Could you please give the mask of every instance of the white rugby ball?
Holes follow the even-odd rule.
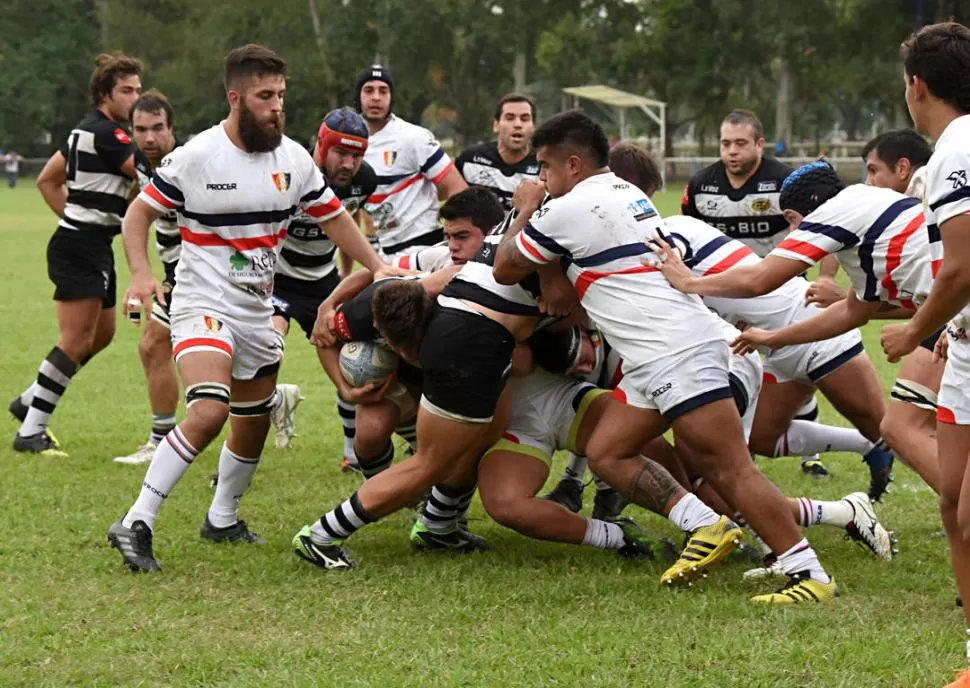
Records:
[[[380,383],[386,380],[396,369],[398,365],[398,354],[377,342],[348,342],[343,345],[340,352],[339,365],[342,376],[352,386],[359,387],[372,383]]]

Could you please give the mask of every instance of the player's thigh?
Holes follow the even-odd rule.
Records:
[[[156,319],[152,318],[145,325],[139,343],[139,349],[143,357],[159,363],[165,362],[172,357],[171,333],[169,328]]]
[[[579,455],[586,455],[588,444],[595,430],[599,425],[610,402],[610,396],[609,391],[591,388],[580,401],[570,428],[567,449]]]
[[[859,429],[871,442],[879,439],[879,426],[885,412],[885,405],[881,383],[877,372],[868,356],[863,352],[853,357],[824,377],[815,382],[816,386],[838,411]]]
[[[749,443],[754,452],[769,456],[773,454],[776,441],[788,428],[797,409],[809,399],[814,391],[814,387],[806,383],[794,381],[776,383],[768,382],[762,385]]]
[[[86,342],[90,344],[94,337],[99,321],[102,310],[102,299],[97,297],[90,297],[76,299],[56,301],[56,311],[59,329],[62,339],[69,340],[73,342]]]
[[[932,352],[921,345],[902,359],[890,396],[894,399],[909,405],[919,407],[934,414],[945,368],[945,362],[941,360],[934,362]]]
[[[611,396],[604,396],[605,402],[602,407],[601,414],[586,445],[586,452],[592,470],[597,471],[596,466],[603,460],[625,458],[638,455],[644,444],[651,438],[662,434],[669,427],[658,410],[642,408],[619,401]]]
[[[694,409],[676,418],[672,424],[678,443],[687,447],[697,467],[706,477],[712,474],[722,475],[750,469],[751,461],[747,446],[744,440],[741,420],[733,399],[720,399]]]
[[[489,514],[501,522],[503,516],[514,510],[516,504],[534,497],[545,483],[549,475],[550,457],[540,449],[529,447],[507,446],[513,444],[507,440],[499,440],[482,458],[478,468],[478,479],[479,493],[484,507]]]
[[[970,455],[970,425],[961,425],[940,422],[938,426],[937,434],[941,481],[940,488],[940,498],[942,507],[952,509],[962,500],[966,478],[968,459]]]
[[[272,318],[272,325],[275,330],[284,336],[288,335],[289,325],[289,319],[279,315],[274,314]]]

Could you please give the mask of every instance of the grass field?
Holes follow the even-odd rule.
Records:
[[[832,529],[816,528],[808,534],[844,593],[835,604],[787,609],[765,608],[747,602],[766,585],[741,582],[744,563],[730,562],[693,590],[660,589],[661,563],[624,561],[609,552],[530,541],[489,521],[476,501],[471,526],[491,540],[492,552],[461,557],[413,554],[408,543],[409,515],[397,514],[355,536],[350,545],[361,567],[348,574],[330,574],[298,561],[288,546],[296,530],[351,493],[360,479],[338,473],[341,444],[332,388],[298,330],[291,334],[282,380],[299,383],[307,397],[297,416],[298,435],[291,450],[268,449],[242,511],[249,523],[269,541],[266,546],[215,546],[201,542],[197,531],[209,502],[208,473],[217,466],[217,445],[205,452],[169,499],[157,524],[156,552],[165,572],[154,576],[132,576],[105,542],[105,532],[136,496],[145,468],[112,464],[111,457],[129,453],[144,441],[150,417],[133,327],[120,322],[116,341],[75,378],[52,423],[71,458],[55,461],[14,454],[8,447],[17,425],[8,417],[0,458],[0,685],[382,686],[818,686],[943,686],[962,664],[962,615],[953,605],[955,591],[934,496],[911,471],[897,464],[895,484],[878,513],[900,538],[901,553],[892,563],[879,562]],[[0,302],[0,391],[3,402],[26,387],[57,335],[43,255],[55,221],[31,184],[0,190],[0,249],[8,288]],[[833,499],[866,486],[869,475],[857,455],[830,455],[825,461],[836,477],[823,483],[802,477],[795,459],[762,461],[764,470],[790,494]],[[887,386],[894,374],[879,353],[877,326],[868,327],[866,341]],[[675,535],[667,522],[631,508],[637,522],[658,535]],[[121,289],[128,283],[120,243],[116,243]],[[677,194],[660,197],[661,208],[675,213]],[[823,420],[844,425],[824,403]]]

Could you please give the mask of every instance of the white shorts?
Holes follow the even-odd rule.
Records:
[[[576,438],[586,411],[594,399],[609,392],[584,381],[548,373],[540,369],[526,378],[513,378],[509,383],[512,402],[512,418],[503,436],[487,453],[504,451],[531,456],[549,465],[556,450],[567,450],[577,453]]]
[[[861,335],[857,328],[836,337],[826,340],[785,347],[772,351],[764,360],[765,383],[781,383],[793,381],[804,381],[816,383],[856,356],[864,352]]]
[[[743,356],[731,355],[729,366],[729,381],[741,418],[745,441],[749,440],[752,429],[763,379],[763,370],[761,358],[758,353],[754,352]]]
[[[232,359],[232,378],[240,380],[249,380],[273,374],[278,370],[283,352],[283,336],[273,328],[269,317],[259,321],[230,320],[221,315],[211,315],[199,310],[171,314],[170,325],[174,357],[177,363],[183,356],[197,352],[215,352],[224,354]]]
[[[948,343],[948,354],[938,396],[937,413],[937,422],[960,425],[970,425],[970,342],[965,331],[949,325],[947,329]]]
[[[623,377],[613,393],[615,399],[639,408],[658,410],[669,423],[683,414],[717,400],[734,398],[729,381],[730,351],[726,338],[706,342],[675,355],[658,358],[648,363],[632,366],[625,360],[623,364]]]

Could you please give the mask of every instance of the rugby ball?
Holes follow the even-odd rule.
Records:
[[[373,342],[346,342],[341,349],[339,359],[339,366],[342,375],[347,382],[354,387],[359,387],[372,383],[380,383],[387,379],[396,369],[398,365],[398,355],[381,344]]]

